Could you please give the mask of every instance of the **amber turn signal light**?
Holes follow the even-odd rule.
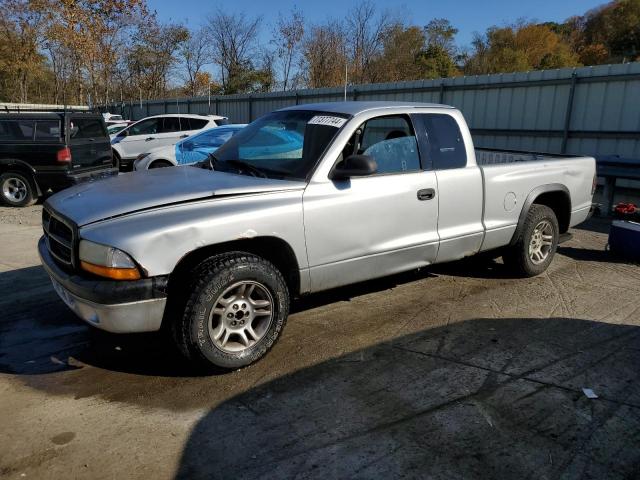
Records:
[[[80,263],[82,269],[96,275],[116,280],[137,280],[141,278],[139,270],[136,268],[119,268],[99,266],[82,260]]]

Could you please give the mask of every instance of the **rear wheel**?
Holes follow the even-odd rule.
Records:
[[[34,190],[32,181],[23,174],[15,172],[7,172],[0,175],[0,193],[2,197],[2,201],[7,205],[17,207],[25,207],[33,204],[38,200]]]
[[[203,364],[232,369],[244,367],[263,357],[276,342],[287,319],[289,308],[289,293],[283,277],[273,264],[260,257],[242,252],[235,252],[212,257],[204,262],[192,272],[193,280],[186,292],[186,305],[182,318],[176,319],[173,328],[174,338],[179,348],[188,359]]]
[[[169,167],[173,166],[171,163],[165,160],[157,160],[155,161],[149,165],[148,169],[161,168]]]
[[[543,273],[548,267],[551,262],[556,251],[559,237],[559,226],[555,213],[548,206],[533,204],[530,209],[525,220],[522,231],[515,245],[509,248],[503,255],[504,262],[518,273],[524,276],[530,277]]]

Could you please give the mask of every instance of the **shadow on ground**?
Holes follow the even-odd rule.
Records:
[[[165,332],[142,334],[112,334],[89,327],[80,320],[59,300],[52,287],[48,276],[42,267],[37,266],[0,273],[0,289],[13,293],[0,300],[0,309],[5,312],[4,319],[0,320],[0,372],[24,375],[37,375],[77,369],[79,362],[107,370],[146,376],[183,377],[210,375],[211,372],[195,372],[192,365],[184,362]],[[433,276],[425,270],[403,273],[305,297],[294,302],[291,309],[292,314],[298,313],[332,303],[349,300]],[[23,293],[14,292],[17,285]]]
[[[576,319],[552,318],[548,319],[476,319],[426,331],[368,348],[297,372],[241,394],[210,411],[193,430],[185,448],[177,478],[605,478],[637,478],[640,473],[640,394],[638,366],[640,362],[640,329],[633,326],[613,325]],[[581,392],[583,387],[592,388],[600,397],[592,401]]]
[[[77,320],[55,294],[41,266],[0,273],[0,289],[6,293],[0,300],[0,373],[12,374],[27,386],[47,393],[75,398],[93,397],[135,406],[179,411],[197,408],[209,412],[196,424],[185,446],[177,473],[178,478],[256,478],[261,477],[368,478],[423,477],[447,478],[637,478],[640,474],[640,373],[640,328],[569,318],[532,319],[528,318],[474,319],[427,329],[332,358],[318,337],[306,342],[304,336],[291,337],[285,329],[283,339],[265,359],[246,369],[212,377],[197,376],[158,335],[109,335],[94,331]],[[314,296],[294,306],[297,312],[381,291],[402,283],[424,280],[428,285],[431,272],[413,272]],[[355,333],[348,331],[332,340],[347,351],[358,348]],[[287,331],[302,332],[310,323],[294,321]],[[600,397],[591,401],[581,392],[584,387],[592,388]],[[350,322],[347,308],[335,322]],[[305,349],[315,353],[305,357]]]

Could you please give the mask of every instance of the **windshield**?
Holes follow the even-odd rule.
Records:
[[[242,162],[272,178],[285,178],[306,179],[320,157],[345,122],[347,117],[343,115],[305,110],[295,110],[270,113],[241,130],[215,152],[216,168],[227,161],[231,165]]]
[[[227,128],[220,128],[218,127],[197,135],[188,140],[182,142],[183,147],[187,149],[214,147],[219,147],[233,136],[239,129]]]

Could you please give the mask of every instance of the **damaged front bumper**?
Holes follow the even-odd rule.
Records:
[[[100,329],[115,333],[149,332],[159,330],[162,322],[167,299],[166,289],[168,277],[164,276],[143,279],[135,281],[115,281],[96,279],[89,279],[79,275],[67,272],[57,265],[48,251],[45,237],[42,237],[37,245],[42,264],[52,281],[55,291],[69,308],[86,322]]]

